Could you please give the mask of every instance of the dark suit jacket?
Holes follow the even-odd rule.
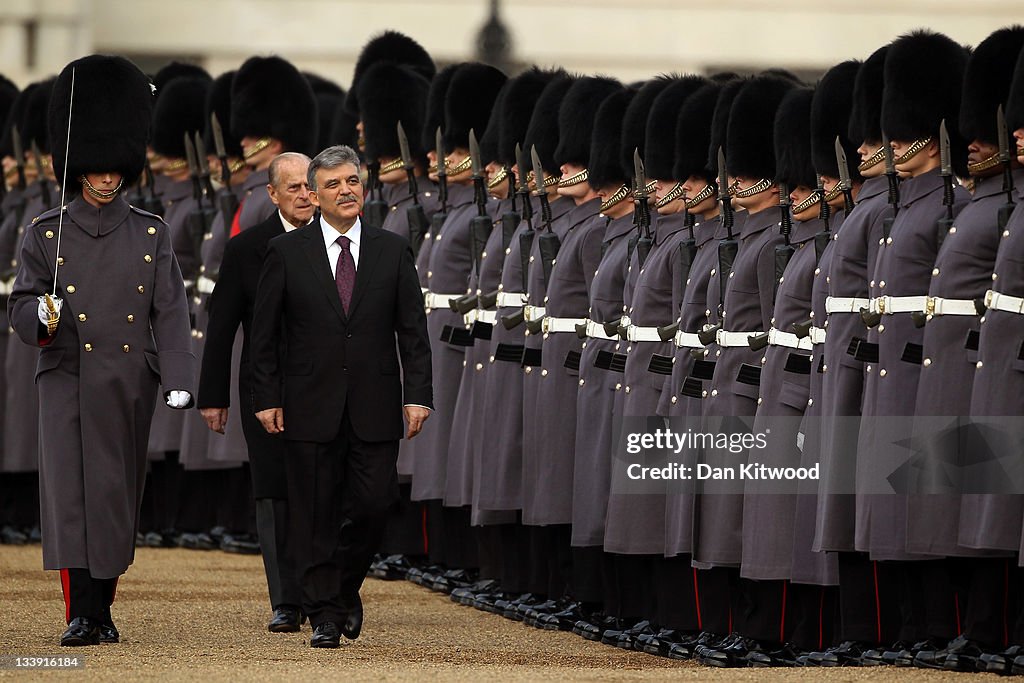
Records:
[[[349,314],[344,314],[318,221],[270,241],[258,288],[252,332],[251,356],[254,384],[254,410],[283,407],[286,440],[327,442],[337,437],[346,409],[355,435],[365,441],[400,440],[404,433],[402,403],[432,406],[431,359],[422,297],[411,247],[403,237],[363,225],[359,260]]]
[[[229,406],[233,343],[239,324],[243,327],[244,341],[239,372],[240,387],[251,387],[251,369],[250,365],[251,329],[257,287],[269,240],[285,233],[278,211],[274,212],[267,220],[229,240],[226,246],[216,286],[209,300],[209,313],[197,404],[199,408],[221,408]],[[251,410],[251,406],[241,406],[241,410]],[[251,391],[241,391],[240,395],[247,396]]]

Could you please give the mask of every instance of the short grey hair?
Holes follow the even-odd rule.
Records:
[[[268,183],[277,189],[279,178],[280,168],[282,164],[292,161],[300,162],[307,165],[312,162],[307,155],[297,152],[284,152],[275,157],[272,161],[268,169]]]
[[[350,147],[345,145],[337,145],[326,148],[314,157],[309,166],[307,173],[307,182],[310,191],[317,191],[316,172],[320,169],[333,169],[346,164],[353,164],[358,171],[360,164],[360,160],[357,153]]]

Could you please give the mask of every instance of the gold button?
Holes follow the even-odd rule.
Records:
[[[930,366],[932,362],[930,358],[925,358],[922,363],[924,367],[928,367]]]
[[[147,229],[148,234],[152,235],[156,235],[157,230],[155,227],[151,226]]]
[[[880,288],[884,289],[886,285],[885,281],[884,280],[879,282],[879,288]]]
[[[87,343],[84,345],[84,349],[86,352],[90,352],[94,349],[93,348],[91,343]]]
[[[197,335],[198,339],[202,339],[204,338],[204,334],[202,330],[197,331]]]
[[[62,257],[58,257],[57,261],[58,265],[64,265],[64,258]]]
[[[997,274],[995,273],[993,273],[991,277],[991,278],[994,282],[997,278]]]
[[[1009,237],[1010,233],[1011,232],[1007,229],[1008,230],[1004,230],[1002,234],[1004,238],[1005,237]]]
[[[152,256],[148,254],[147,253],[144,257],[144,261],[147,263],[151,263],[152,261]]]
[[[813,406],[813,399],[811,398],[809,398],[807,402],[808,407],[809,406]]]
[[[867,365],[866,368],[866,372],[870,372],[869,373],[872,371],[872,367],[871,365]]]
[[[134,315],[130,314],[128,314],[127,317],[127,322],[129,323],[133,323],[134,321]]]
[[[878,327],[878,331],[879,333],[883,333],[885,329],[884,325],[882,324],[881,323]]]
[[[886,243],[887,245],[891,245],[893,241],[893,239],[892,237],[888,237],[887,239],[886,237]]]
[[[817,275],[821,273],[820,266],[819,268],[815,268],[814,274]]]
[[[144,286],[140,284],[137,288],[138,292],[140,293],[144,293]]]
[[[54,232],[51,230],[47,230],[45,233],[45,237],[48,239],[52,239],[54,236]]]
[[[887,373],[887,372],[884,368],[879,371],[879,376],[881,377],[885,377]]]
[[[68,285],[65,290],[69,293],[75,293],[76,289],[77,288],[73,285]]]
[[[87,319],[87,317],[85,313],[80,313],[78,316],[78,320],[84,323]]]
[[[827,373],[827,365],[822,364],[822,373]]]
[[[625,389],[625,393],[630,393],[631,389],[629,386],[626,386]]]
[[[128,352],[130,351],[130,347],[128,344],[124,344],[126,345],[123,345],[123,351],[127,353]]]
[[[958,229],[954,226],[949,229],[949,234],[955,234],[957,230]]]
[[[193,330],[191,331],[191,335],[193,338],[197,338],[198,336],[198,332],[197,330]],[[465,367],[465,360],[463,364]]]

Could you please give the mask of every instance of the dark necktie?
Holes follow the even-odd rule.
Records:
[[[345,236],[339,236],[336,241],[342,249],[338,259],[335,276],[336,284],[341,302],[346,315],[348,314],[355,280],[355,265],[350,249],[350,239]]]

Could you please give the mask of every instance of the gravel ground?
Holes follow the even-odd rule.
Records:
[[[310,626],[295,634],[270,634],[264,627],[270,616],[259,557],[183,550],[139,549],[135,564],[120,582],[113,614],[122,636],[121,644],[63,650],[57,644],[64,625],[64,611],[57,572],[42,572],[40,547],[0,547],[0,554],[0,655],[85,655],[86,666],[80,677],[90,680],[135,680],[139,679],[214,680],[346,677],[351,680],[442,681],[517,680],[672,680],[785,681],[931,681],[950,680],[993,681],[998,677],[988,674],[948,674],[915,670],[845,669],[713,670],[688,662],[677,662],[588,642],[572,634],[545,632],[456,604],[443,596],[405,582],[366,581],[362,593],[367,617],[361,638],[336,650],[309,649]],[[22,673],[0,670],[0,678]]]

